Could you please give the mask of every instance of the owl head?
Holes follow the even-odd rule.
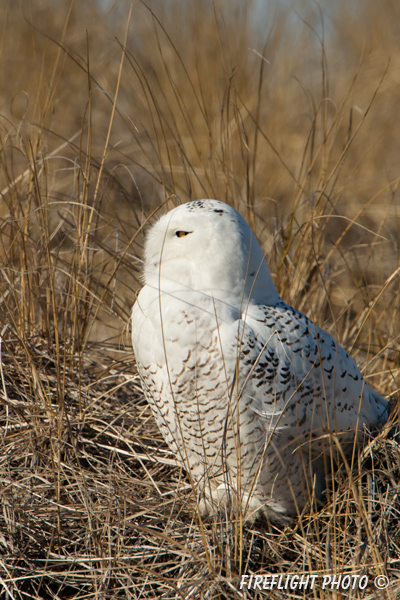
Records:
[[[147,235],[145,247],[145,263],[143,276],[146,284],[158,287],[166,291],[170,290],[185,289],[210,294],[219,299],[236,298],[240,302],[253,300],[257,303],[274,304],[280,299],[273,282],[261,248],[250,227],[239,213],[229,205],[216,200],[207,199],[189,202],[175,208],[163,216],[152,226]]]

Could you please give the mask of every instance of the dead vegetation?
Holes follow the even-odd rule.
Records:
[[[145,3],[50,2],[1,3],[0,90],[0,327],[1,341],[0,444],[0,596],[11,600],[63,598],[287,598],[287,589],[249,591],[239,586],[241,574],[317,574],[320,582],[324,574],[354,573],[369,576],[366,590],[298,589],[290,592],[293,598],[396,598],[400,590],[399,488],[400,454],[396,431],[399,378],[399,295],[398,108],[400,102],[398,32],[399,6],[396,0],[305,4],[247,2]],[[201,523],[194,509],[194,498],[184,472],[164,445],[139,386],[129,341],[128,318],[138,288],[143,227],[156,209],[172,208],[177,194],[183,200],[210,196],[233,204],[255,228],[282,296],[330,331],[367,371],[369,382],[393,400],[392,427],[370,443],[351,471],[344,465],[331,484],[325,507],[282,530],[227,520]],[[389,577],[389,587],[379,592],[372,583],[381,574]]]

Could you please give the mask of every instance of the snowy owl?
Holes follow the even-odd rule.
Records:
[[[199,494],[199,506],[202,514],[213,514],[232,505],[250,519],[259,511],[270,520],[279,522],[300,512],[310,498],[319,498],[325,487],[325,475],[334,458],[351,457],[355,442],[362,440],[364,425],[370,429],[382,427],[388,416],[388,402],[366,384],[360,371],[351,357],[330,335],[281,299],[273,282],[261,248],[248,224],[231,206],[216,200],[198,200],[181,205],[161,217],[148,232],[145,245],[144,285],[132,310],[132,342],[142,386],[162,434],[172,451],[183,461],[191,482]]]

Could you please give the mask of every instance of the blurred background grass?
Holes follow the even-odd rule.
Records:
[[[234,0],[99,2],[62,0],[4,1],[0,3],[0,312],[2,344],[3,501],[4,577],[12,597],[85,597],[133,597],[160,593],[145,583],[145,568],[136,587],[116,559],[109,573],[102,562],[86,578],[74,570],[74,591],[65,591],[74,567],[59,558],[86,552],[89,562],[123,549],[126,521],[110,525],[109,538],[92,525],[94,516],[110,524],[116,501],[117,511],[134,510],[128,521],[138,523],[145,509],[158,515],[161,486],[173,490],[177,479],[162,445],[157,446],[158,467],[143,467],[155,451],[151,440],[158,435],[138,389],[128,330],[129,313],[140,285],[141,250],[147,221],[158,208],[161,212],[189,199],[212,197],[231,203],[249,220],[265,250],[270,267],[282,297],[332,332],[366,370],[372,384],[395,399],[399,383],[399,216],[398,181],[400,174],[400,6],[397,0],[337,2]],[[39,536],[44,520],[49,523],[45,538],[31,546],[29,540]],[[73,551],[64,541],[65,527],[73,529]],[[89,552],[87,539],[93,526],[98,536]],[[123,475],[111,485],[111,464]],[[36,506],[47,507],[52,517],[39,516]],[[40,476],[44,491],[32,492]],[[57,538],[57,560],[50,561]],[[55,567],[61,560],[64,580]],[[225,556],[220,572],[228,573]],[[31,576],[40,571],[44,583]],[[66,516],[76,510],[76,521]]]
[[[351,304],[358,313],[372,298],[365,289],[368,284],[382,286],[398,264],[398,214],[396,198],[400,131],[396,119],[399,97],[398,4],[392,0],[377,7],[373,2],[323,4],[279,2],[183,3],[133,3],[128,25],[129,3],[63,2],[1,3],[3,29],[0,56],[2,136],[1,210],[4,253],[10,250],[9,216],[14,226],[28,227],[34,246],[42,235],[44,213],[52,255],[71,265],[77,245],[90,239],[89,268],[105,284],[112,263],[150,213],[165,198],[175,193],[184,201],[200,197],[215,197],[235,205],[249,220],[263,242],[280,233],[285,253],[290,238],[292,260],[306,229],[324,229],[324,248],[313,249],[322,270],[333,269],[335,288],[329,295],[337,315]],[[289,302],[299,302],[310,268],[309,260],[300,260],[295,272],[282,273],[280,257],[270,257],[271,268],[278,274],[282,293]],[[131,259],[128,266],[121,265],[108,292],[127,316],[137,284],[129,267],[140,264]],[[109,315],[102,320],[113,322],[106,339],[117,339],[120,322]],[[321,306],[308,306],[312,317],[321,318]],[[62,281],[70,275],[56,266],[55,278]],[[342,255],[351,248],[351,269]],[[92,340],[103,337],[91,330]],[[127,28],[126,55],[122,51]],[[41,215],[36,204],[47,206]]]

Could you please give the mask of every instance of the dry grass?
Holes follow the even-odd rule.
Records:
[[[395,428],[372,441],[351,472],[344,467],[333,480],[325,508],[282,530],[230,522],[199,523],[193,508],[194,499],[185,475],[165,447],[139,387],[127,329],[128,315],[139,285],[142,228],[151,214],[175,193],[183,200],[212,196],[235,205],[255,228],[282,296],[330,331],[368,372],[368,381],[397,403],[399,384],[399,248],[398,153],[400,137],[398,123],[400,56],[398,45],[399,4],[396,0],[324,3],[273,4],[234,1],[162,2],[123,4],[116,4],[107,12],[98,2],[3,2],[0,7],[0,139],[0,331],[1,335],[0,596],[8,599],[47,598],[286,598],[285,590],[249,592],[238,589],[241,574],[368,574],[367,590],[296,590],[293,598],[395,598],[400,590],[399,478],[400,452]],[[377,574],[387,574],[390,588],[378,593],[372,583]]]

